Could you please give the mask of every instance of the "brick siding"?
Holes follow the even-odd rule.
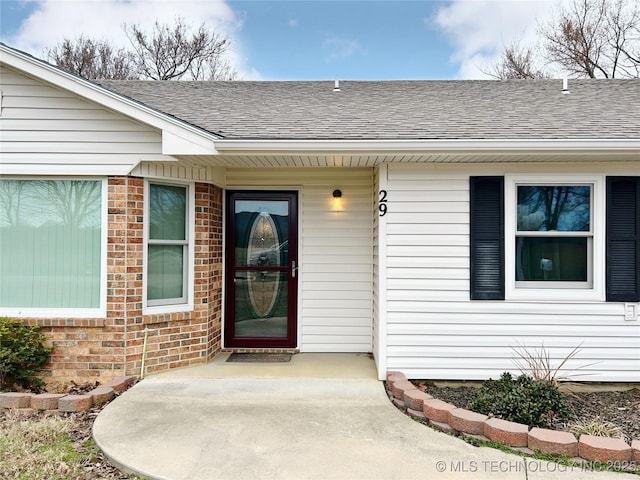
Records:
[[[51,362],[43,373],[44,380],[49,384],[92,381],[104,382],[119,376],[140,374],[145,328],[148,332],[147,339],[146,373],[150,373],[207,362],[221,350],[222,260],[222,190],[213,185],[199,183],[195,185],[194,292],[193,311],[154,315],[142,315],[143,286],[144,230],[144,179],[132,177],[113,177],[108,179],[107,262],[107,285],[106,318],[90,319],[25,319],[28,324],[39,324],[49,343],[54,346]]]

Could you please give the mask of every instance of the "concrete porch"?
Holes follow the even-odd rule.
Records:
[[[321,378],[344,379],[377,379],[375,363],[370,353],[300,353],[292,355],[290,362],[267,363],[248,363],[226,362],[231,353],[221,353],[207,364],[175,369],[146,376],[161,379],[179,379],[202,378],[212,379],[219,378],[237,378],[248,377],[271,378]]]

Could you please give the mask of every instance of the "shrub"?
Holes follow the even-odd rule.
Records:
[[[525,424],[530,426],[545,427],[549,426],[554,418],[569,418],[571,415],[564,397],[556,385],[552,382],[544,380],[535,380],[527,375],[522,375],[514,379],[510,373],[504,372],[499,380],[485,380],[468,407],[476,412],[497,417],[506,420]]]
[[[40,331],[40,326],[28,326],[17,320],[0,317],[0,389],[11,389],[15,384],[25,388],[39,388],[45,384],[37,375],[43,365],[49,362],[52,349],[44,345],[45,337]]]

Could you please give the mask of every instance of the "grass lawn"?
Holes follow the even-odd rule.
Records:
[[[66,480],[71,478],[80,480],[109,479],[130,479],[137,478],[122,473],[107,463],[102,454],[91,438],[91,428],[95,414],[87,413],[75,415],[27,415],[9,411],[0,414],[0,478],[7,478],[29,480]]]

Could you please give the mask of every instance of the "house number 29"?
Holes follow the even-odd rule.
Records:
[[[381,216],[385,216],[387,212],[388,208],[387,203],[387,191],[385,190],[380,190],[379,195],[379,201],[378,208],[380,217]]]

